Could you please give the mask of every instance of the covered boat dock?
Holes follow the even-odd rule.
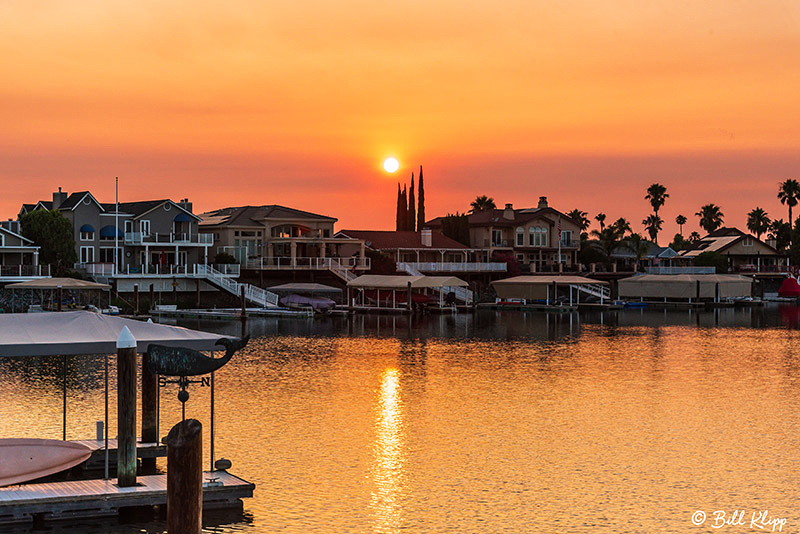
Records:
[[[497,295],[497,304],[542,304],[546,306],[567,304],[571,306],[581,304],[580,299],[581,292],[586,297],[594,298],[602,305],[611,300],[608,282],[596,280],[580,276],[571,275],[553,276],[541,275],[532,276],[524,275],[490,282]]]
[[[646,274],[619,280],[618,285],[620,298],[637,299],[641,301],[660,302],[678,301],[692,303],[696,303],[704,301],[718,303],[725,300],[742,299],[751,297],[753,289],[753,279],[744,276],[728,274]]]
[[[468,283],[454,276],[362,275],[347,283],[347,297],[348,305],[351,309],[365,311],[411,312],[422,307],[438,309],[456,309],[456,290],[468,293],[465,300],[470,301],[471,295],[464,288],[468,287]],[[354,290],[356,294],[351,296]]]

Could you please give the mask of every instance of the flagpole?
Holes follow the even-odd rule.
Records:
[[[558,264],[560,265],[562,261],[561,250],[561,234],[562,230],[561,229],[561,216],[559,216],[558,223]]]
[[[118,177],[115,177],[115,231],[114,229],[115,236],[114,259],[114,267],[112,271],[113,274],[116,274],[116,270],[118,265],[118,220],[119,211],[118,190]]]

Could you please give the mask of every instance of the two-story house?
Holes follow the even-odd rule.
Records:
[[[214,234],[217,253],[224,252],[233,256],[243,269],[280,271],[305,270],[330,270],[336,273],[369,269],[369,260],[365,255],[365,245],[363,240],[334,235],[335,218],[278,205],[229,207],[201,214],[200,230]]]
[[[199,217],[192,213],[192,205],[186,198],[177,203],[167,199],[113,203],[101,203],[88,190],[69,194],[60,189],[53,194],[52,201],[40,201],[34,204],[23,204],[19,216],[37,209],[57,209],[72,225],[78,261],[76,268],[85,270],[90,275],[111,276],[127,274],[184,274],[190,271],[192,265],[205,264],[208,260],[208,251],[213,245],[213,235],[201,234],[198,227]]]
[[[496,209],[474,212],[468,216],[471,248],[483,250],[489,259],[496,253],[513,255],[525,269],[536,272],[559,270],[559,262],[563,268],[571,268],[577,264],[577,255],[580,243],[580,227],[577,221],[565,214],[549,206],[546,197],[540,197],[538,206],[534,208],[514,209],[512,204],[506,204],[504,209]],[[443,217],[426,222],[426,226],[436,230],[441,230]]]
[[[722,227],[695,242],[687,249],[680,252],[676,259],[692,262],[703,252],[716,252],[724,256],[728,261],[730,272],[783,272],[788,271],[788,258],[759,239],[736,228]]]
[[[21,235],[18,221],[0,221],[0,283],[22,281],[49,275],[47,267],[43,270],[39,263],[39,247],[34,245],[32,241]]]

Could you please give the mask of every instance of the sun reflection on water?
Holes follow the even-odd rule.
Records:
[[[373,489],[370,506],[375,513],[375,532],[394,532],[399,530],[401,512],[399,502],[401,496],[404,453],[404,444],[402,410],[400,395],[399,371],[393,367],[384,371],[381,377],[381,386],[378,400],[375,430],[374,460],[372,469]]]

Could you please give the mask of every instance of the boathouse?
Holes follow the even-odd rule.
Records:
[[[524,275],[491,282],[499,301],[510,301],[541,302],[547,304],[554,303],[560,299],[569,301],[570,305],[575,301],[580,303],[580,293],[599,299],[601,303],[609,299],[608,282],[572,275],[546,275],[528,276]]]
[[[646,274],[619,280],[618,285],[620,298],[659,301],[670,299],[687,301],[732,299],[750,297],[752,293],[753,279],[739,275],[716,274]]]

